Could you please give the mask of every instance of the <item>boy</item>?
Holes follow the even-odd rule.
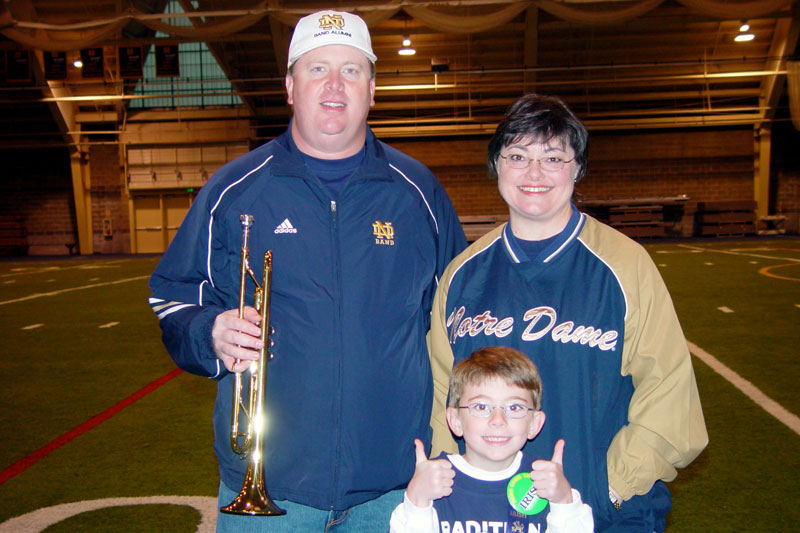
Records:
[[[544,424],[545,414],[541,410],[541,381],[536,367],[527,356],[512,348],[488,347],[476,351],[456,365],[452,372],[449,391],[450,400],[446,415],[450,429],[458,437],[463,437],[466,451],[463,455],[442,455],[434,460],[427,460],[421,440],[415,439],[416,469],[405,493],[404,502],[393,511],[390,528],[391,533],[445,533],[468,532],[505,533],[540,533],[545,530],[549,533],[594,531],[591,507],[582,503],[580,493],[572,488],[564,475],[562,465],[564,440],[557,441],[552,460],[532,460],[520,452],[526,442],[536,436]]]

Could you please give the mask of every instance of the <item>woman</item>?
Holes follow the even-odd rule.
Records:
[[[439,284],[433,308],[430,345],[435,387],[432,456],[457,450],[444,418],[449,374],[454,364],[482,346],[505,345],[521,350],[538,365],[544,387],[542,408],[549,416],[541,434],[524,449],[535,456],[545,456],[559,438],[565,439],[564,473],[593,509],[596,531],[663,531],[671,502],[665,482],[674,479],[677,467],[687,466],[707,444],[707,436],[689,353],[672,302],[655,265],[642,247],[615,230],[582,213],[571,202],[575,183],[584,176],[588,157],[588,131],[561,99],[533,94],[522,97],[512,105],[489,143],[488,166],[509,209],[509,222],[486,234],[451,262]],[[501,443],[501,432],[486,439]]]

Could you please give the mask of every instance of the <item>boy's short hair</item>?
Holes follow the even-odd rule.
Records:
[[[493,378],[499,378],[503,380],[509,385],[513,385],[531,392],[534,409],[539,410],[541,406],[542,390],[541,379],[536,366],[528,357],[518,350],[508,347],[495,346],[478,349],[455,365],[451,375],[449,389],[449,407],[458,407],[464,390],[467,385],[478,385]]]

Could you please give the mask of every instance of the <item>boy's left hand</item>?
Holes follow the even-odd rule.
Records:
[[[532,463],[532,470],[530,476],[538,496],[548,499],[552,503],[564,504],[573,502],[572,495],[571,486],[565,476],[563,470],[563,453],[565,442],[563,439],[559,439],[555,444],[553,456],[550,461],[544,460],[537,460]]]

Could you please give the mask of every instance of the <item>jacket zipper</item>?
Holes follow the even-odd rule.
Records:
[[[341,272],[339,243],[337,223],[337,204],[335,200],[330,200],[331,226],[333,244],[334,273],[336,285],[336,296],[338,309],[336,318],[337,322],[335,330],[341,331],[341,300],[342,296],[341,279]],[[337,497],[339,466],[339,460],[341,449],[341,411],[337,411],[335,418],[334,443],[333,470],[331,480],[331,491],[330,510],[334,510]],[[341,366],[341,359],[337,359],[336,393],[339,397],[335,404],[340,407],[342,391],[341,375],[342,371]],[[339,345],[333,352],[341,356],[341,338],[337,341]]]

